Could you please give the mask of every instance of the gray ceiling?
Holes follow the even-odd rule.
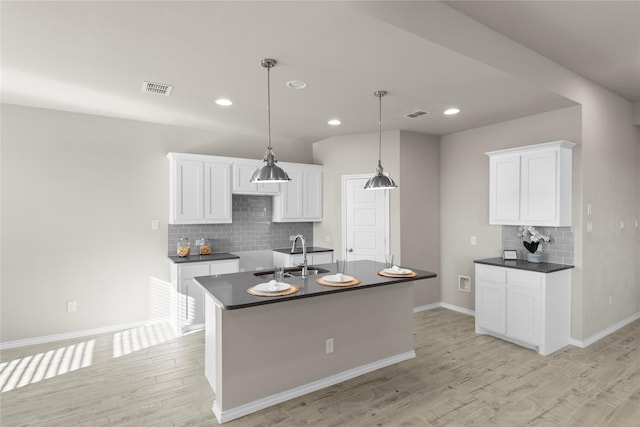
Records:
[[[279,139],[308,143],[336,135],[378,131],[378,105],[373,91],[388,90],[383,102],[383,128],[408,130],[440,135],[574,105],[574,102],[390,24],[376,20],[348,2],[216,2],[212,1],[70,2],[1,2],[2,70],[2,102],[214,130],[231,141],[264,142],[266,134],[266,70],[259,65],[262,58],[273,57],[280,63],[271,71],[272,93],[272,131],[275,145]],[[631,101],[640,101],[640,3],[635,1],[509,2],[445,2],[452,12],[464,14]],[[176,87],[169,98],[141,92],[143,80],[169,84]],[[287,89],[285,82],[295,79],[307,82],[304,90]],[[413,120],[402,116],[419,108],[431,113]],[[213,102],[218,97],[229,97],[235,104],[224,109]],[[443,110],[454,105],[463,111],[456,116],[443,116]],[[326,120],[337,117],[344,122],[340,127],[327,126]],[[398,2],[392,6],[401,9],[405,4]]]

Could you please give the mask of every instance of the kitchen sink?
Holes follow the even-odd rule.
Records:
[[[289,268],[285,269],[285,277],[302,277],[302,267],[296,267],[294,268]],[[328,270],[312,266],[308,266],[308,276],[314,276],[319,274],[331,272]],[[269,275],[273,276],[274,272],[273,270],[264,270],[266,271],[261,271],[254,273],[254,276],[259,276],[257,277]]]

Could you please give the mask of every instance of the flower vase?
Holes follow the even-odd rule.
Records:
[[[541,263],[542,261],[542,253],[540,252],[537,252],[533,253],[527,253],[527,261],[531,263]]]

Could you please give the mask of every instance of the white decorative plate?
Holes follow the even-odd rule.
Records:
[[[354,279],[352,276],[344,275],[343,274],[340,278],[337,274],[335,275],[331,275],[323,276],[323,278],[322,279],[328,282],[339,283],[343,283],[352,281]]]
[[[413,271],[409,269],[402,268],[395,266],[391,268],[385,268],[383,271],[388,274],[397,274],[404,275],[413,273]]]
[[[275,280],[271,280],[273,281],[258,284],[254,286],[254,289],[261,292],[272,292],[276,293],[285,291],[291,288],[291,285],[283,282],[275,282]]]

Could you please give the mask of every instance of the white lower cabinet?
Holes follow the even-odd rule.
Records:
[[[475,312],[476,320],[475,327],[476,333],[492,335],[536,350],[540,355],[547,355],[570,343],[571,293],[571,269],[545,273],[480,264],[476,263],[475,269],[476,277],[476,303]]]
[[[212,261],[184,263],[183,264],[171,263],[170,271],[171,281],[177,293],[176,330],[179,335],[190,330],[201,329],[204,325],[204,291],[201,286],[193,281],[194,277],[234,273],[239,272],[239,259],[232,259],[230,260]]]
[[[283,265],[286,267],[294,267],[303,263],[303,254],[290,254],[274,251],[273,254],[273,262],[274,266],[279,265]],[[325,251],[321,252],[313,252],[307,254],[307,265],[313,265],[333,263],[333,251]]]

